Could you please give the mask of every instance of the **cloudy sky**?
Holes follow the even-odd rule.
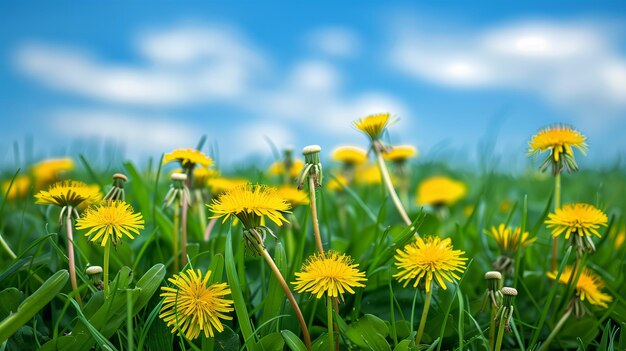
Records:
[[[124,150],[127,157],[140,160],[179,147],[194,147],[202,135],[219,146],[221,159],[234,163],[257,151],[271,158],[267,138],[278,146],[320,144],[325,151],[344,143],[365,145],[365,139],[352,128],[351,120],[386,110],[401,119],[389,129],[391,142],[416,144],[427,158],[451,152],[471,155],[486,135],[497,137],[496,152],[502,156],[523,158],[529,136],[550,123],[570,123],[589,137],[590,157],[608,162],[626,153],[626,10],[625,2],[560,1],[492,2],[434,2],[427,5],[384,1],[342,3],[326,1],[308,2],[238,2],[108,1],[104,2],[48,1],[4,1],[0,6],[0,116],[4,127],[0,131],[0,163],[13,162],[15,144],[36,158],[83,152],[82,148],[112,145]]]

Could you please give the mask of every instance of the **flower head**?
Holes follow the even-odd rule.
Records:
[[[576,287],[576,294],[579,298],[582,301],[588,300],[592,305],[596,305],[607,309],[607,303],[612,301],[612,296],[609,295],[602,292],[604,285],[603,279],[588,268],[584,268],[579,277]],[[573,268],[570,266],[566,266],[560,276],[559,281],[561,284],[568,285],[573,273]],[[555,280],[558,272],[556,271],[546,273],[549,279]]]
[[[66,180],[64,181],[56,182],[46,191],[42,190],[37,194],[35,196],[37,204],[47,204],[56,205],[60,207],[76,207],[84,202],[89,203],[96,201],[101,197],[101,194],[98,186],[88,185],[82,182],[71,180]]]
[[[557,173],[562,169],[563,161],[569,170],[576,170],[577,168],[574,157],[573,148],[577,148],[584,155],[588,145],[585,143],[586,137],[572,127],[566,125],[558,124],[546,128],[541,130],[535,135],[534,135],[529,143],[529,155],[546,151],[551,151],[541,170],[545,170],[549,164],[552,164],[554,172]]]
[[[31,181],[29,177],[24,175],[20,175],[15,178],[11,184],[11,180],[8,180],[2,183],[2,195],[6,194],[7,200],[12,201],[16,199],[21,198],[27,195],[31,186]]]
[[[72,159],[68,158],[62,158],[60,159],[50,159],[42,161],[34,165],[31,171],[35,181],[36,190],[39,190],[43,188],[47,185],[57,180],[62,173],[71,171],[74,167],[74,163]]]
[[[467,189],[464,183],[442,176],[435,176],[422,181],[419,185],[417,191],[417,197],[416,201],[418,205],[431,205],[435,206],[448,205],[452,205],[465,196]]]
[[[297,292],[309,292],[319,298],[325,294],[330,297],[342,297],[346,291],[352,294],[355,293],[353,288],[366,286],[362,282],[366,281],[365,273],[358,270],[358,264],[353,264],[353,260],[349,256],[331,251],[329,251],[323,254],[317,253],[309,257],[302,267],[301,272],[295,273],[296,277],[296,281],[292,282]]]
[[[367,151],[361,148],[353,146],[340,146],[335,149],[332,153],[332,158],[336,161],[343,163],[345,165],[350,166],[361,165],[367,161]]]
[[[214,328],[218,333],[225,330],[220,320],[233,320],[227,314],[233,311],[233,301],[224,297],[232,292],[226,283],[216,283],[207,286],[211,273],[209,270],[203,278],[200,270],[189,269],[168,279],[175,287],[162,287],[160,296],[164,298],[159,317],[166,323],[168,327],[172,327],[172,333],[178,332],[178,336],[182,332],[188,340],[192,340],[198,337],[202,331],[206,338],[215,336]]]
[[[396,163],[401,163],[405,162],[410,158],[414,158],[417,154],[417,150],[414,146],[408,145],[397,145],[390,148],[383,153],[383,158],[388,161]]]
[[[106,200],[91,206],[84,212],[82,217],[77,220],[76,224],[76,228],[80,230],[89,229],[89,231],[84,235],[92,238],[90,240],[94,242],[99,241],[101,246],[105,247],[110,239],[115,246],[124,234],[131,239],[134,239],[133,233],[139,235],[139,230],[144,228],[144,221],[141,213],[135,213],[132,207],[124,201],[116,201]]]
[[[418,236],[414,242],[405,246],[402,250],[398,249],[395,256],[397,269],[400,271],[394,275],[401,284],[404,280],[404,287],[412,280],[415,279],[413,287],[417,287],[421,280],[425,277],[425,288],[427,292],[430,291],[433,280],[437,282],[442,289],[447,290],[445,281],[453,282],[452,278],[461,279],[457,273],[464,273],[466,258],[460,256],[465,252],[453,249],[450,238],[443,239],[432,236],[424,238]]]
[[[521,228],[517,227],[515,228],[507,227],[503,224],[501,224],[497,227],[493,225],[489,231],[484,231],[494,238],[500,250],[501,254],[511,256],[520,248],[524,248],[536,241],[536,238],[529,238],[529,233],[527,232],[522,233],[520,239]]]
[[[389,113],[381,113],[368,116],[360,119],[353,122],[354,127],[369,136],[372,142],[379,140],[389,123],[391,122]]]
[[[356,183],[364,185],[370,185],[381,184],[382,178],[379,168],[375,165],[363,165],[356,170],[355,175],[355,179]]]
[[[207,184],[211,190],[215,194],[219,194],[236,187],[245,185],[249,183],[249,181],[245,179],[231,178],[219,177],[214,178],[210,178],[207,182]]]
[[[341,175],[337,175],[333,177],[326,183],[326,188],[330,191],[342,191],[344,188],[349,183],[347,178]]]
[[[298,190],[296,186],[285,185],[278,188],[278,195],[280,196],[290,204],[291,208],[301,205],[305,205],[309,203],[308,195],[304,191]]]
[[[197,164],[206,168],[213,165],[213,160],[201,151],[195,149],[187,148],[185,149],[177,149],[169,153],[164,155],[163,162],[164,164],[176,161],[178,161],[184,169],[193,169]]]
[[[287,173],[291,178],[295,178],[299,175],[301,171],[304,166],[304,161],[300,159],[293,159],[290,167]],[[278,176],[285,175],[286,169],[284,162],[278,161],[272,164],[269,169],[269,174],[274,176]]]
[[[284,222],[289,222],[284,218],[283,213],[289,213],[290,207],[289,203],[282,197],[278,193],[276,188],[260,185],[247,184],[242,186],[238,186],[227,190],[211,203],[208,207],[213,213],[212,218],[224,217],[223,222],[232,216],[237,217],[244,225],[248,229],[260,226],[263,218],[266,217],[279,226]]]
[[[583,203],[577,203],[573,204],[567,204],[548,215],[548,220],[545,221],[548,228],[552,228],[552,235],[555,237],[565,233],[565,239],[569,239],[571,234],[576,234],[579,236],[591,236],[592,234],[600,238],[601,236],[598,230],[600,226],[607,226],[608,218],[606,214],[592,205]]]

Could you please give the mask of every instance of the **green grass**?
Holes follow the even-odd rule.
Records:
[[[89,243],[83,232],[75,231],[78,280],[84,305],[80,306],[72,297],[70,284],[64,281],[58,291],[50,289],[67,268],[65,231],[58,225],[58,208],[34,204],[33,188],[18,198],[8,199],[5,191],[0,202],[0,312],[0,319],[13,318],[12,329],[0,328],[5,350],[54,349],[96,349],[275,350],[305,350],[301,331],[279,285],[261,258],[245,252],[241,225],[218,222],[207,242],[196,209],[190,209],[188,228],[190,265],[203,271],[213,270],[211,282],[228,282],[235,307],[232,321],[224,321],[225,331],[209,339],[202,337],[192,341],[171,334],[158,315],[161,301],[158,290],[173,273],[172,211],[160,205],[168,188],[170,167],[162,170],[160,166],[143,169],[128,161],[109,170],[89,162],[87,157],[79,156],[76,168],[66,177],[100,185],[104,194],[108,190],[112,174],[118,171],[127,174],[126,198],[145,218],[145,228],[135,240],[122,239],[124,243],[111,251],[112,298],[105,300],[83,272],[88,265],[102,265],[102,247]],[[432,350],[484,350],[488,344],[489,311],[479,311],[486,288],[483,276],[498,255],[494,241],[483,233],[486,228],[503,223],[527,229],[538,241],[516,254],[514,274],[506,276],[506,285],[518,288],[511,331],[504,336],[503,349],[536,350],[558,321],[574,291],[545,277],[550,265],[551,236],[543,223],[552,206],[553,178],[530,167],[523,173],[513,174],[489,170],[465,170],[444,163],[418,162],[411,163],[409,215],[421,234],[450,237],[455,248],[463,250],[469,261],[461,280],[445,289],[435,288],[422,343]],[[424,295],[408,285],[404,287],[393,279],[395,250],[410,242],[413,234],[406,228],[392,203],[386,199],[380,185],[367,186],[352,184],[342,192],[331,192],[324,188],[318,192],[318,210],[324,246],[351,255],[368,277],[366,287],[344,296],[335,317],[341,350],[411,350],[423,306]],[[584,169],[576,173],[563,175],[563,203],[586,202],[600,206],[610,217],[610,226],[601,230],[603,239],[594,238],[598,251],[586,259],[586,265],[599,274],[607,285],[604,291],[614,297],[607,310],[587,304],[590,312],[580,319],[570,318],[550,348],[620,350],[626,349],[626,244],[616,248],[614,232],[624,227],[626,204],[626,172],[620,167],[601,169]],[[308,256],[316,251],[308,206],[295,207],[289,228],[271,226],[279,241],[268,236],[265,244],[289,283]],[[443,173],[466,183],[469,191],[466,197],[451,207],[446,218],[430,208],[421,209],[414,204],[415,188],[422,179]],[[306,294],[295,294],[313,338],[314,349],[328,349],[325,302]],[[271,177],[253,166],[237,172],[221,169],[226,174],[269,184],[281,184],[282,177]],[[575,253],[564,245],[559,252],[560,269],[575,261]],[[327,182],[342,171],[340,167],[330,162],[323,164]],[[4,169],[2,180],[11,185],[24,170]],[[27,312],[18,311],[20,303],[30,306]],[[44,300],[39,289],[51,290]],[[285,235],[292,235],[293,243],[287,245]]]

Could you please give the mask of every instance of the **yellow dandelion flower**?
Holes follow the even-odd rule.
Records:
[[[58,180],[59,176],[64,172],[68,172],[74,169],[74,163],[72,159],[68,158],[62,158],[58,159],[50,159],[42,161],[34,165],[31,171],[35,180],[35,184],[37,191],[43,188],[47,185]]]
[[[278,188],[278,195],[280,196],[288,202],[292,208],[301,205],[305,205],[309,203],[309,201],[307,193],[301,190],[296,188],[298,187],[285,185]]]
[[[348,185],[348,181],[347,178],[341,175],[338,175],[330,179],[326,184],[327,189],[330,191],[339,191],[343,190],[344,187]]]
[[[48,191],[43,190],[35,195],[36,200],[36,204],[47,204],[56,205],[62,207],[68,206],[72,207],[76,207],[84,203],[90,203],[96,201],[101,198],[102,194],[101,194],[98,186],[92,185],[88,185],[80,181],[68,180],[57,182],[50,186]]]
[[[344,292],[355,293],[353,288],[362,287],[366,286],[362,282],[366,281],[365,273],[358,270],[358,264],[353,264],[353,260],[350,256],[331,251],[329,251],[324,254],[317,253],[309,257],[302,267],[301,272],[295,273],[296,277],[296,281],[292,283],[297,291],[301,293],[305,292],[309,292],[314,295],[319,299],[325,294],[330,297],[343,297]]]
[[[213,213],[212,218],[217,218],[224,217],[223,222],[232,216],[236,217],[243,223],[246,228],[254,228],[260,226],[264,218],[266,217],[279,226],[284,222],[289,222],[284,218],[283,213],[290,213],[290,206],[288,202],[279,195],[276,188],[260,185],[246,184],[248,185],[238,186],[227,190],[211,203],[208,207]]]
[[[382,178],[379,168],[375,165],[365,165],[358,168],[355,173],[355,179],[356,183],[364,185],[372,185],[381,184]]]
[[[569,239],[572,233],[582,236],[590,236],[592,234],[600,238],[601,236],[598,230],[600,226],[607,226],[608,218],[606,214],[592,205],[583,203],[576,203],[574,204],[567,204],[548,215],[549,218],[545,222],[548,228],[552,228],[552,235],[555,237],[565,233],[565,239]]]
[[[381,114],[376,114],[365,117],[353,122],[354,127],[361,131],[369,136],[372,141],[379,140],[383,133],[385,129],[392,121],[389,113],[379,113]]]
[[[297,178],[304,166],[304,161],[300,159],[294,159],[291,166],[289,170],[289,176],[292,178]],[[281,161],[277,161],[272,164],[269,169],[269,174],[275,176],[285,175],[285,164]]]
[[[406,162],[410,158],[417,156],[418,152],[414,146],[408,145],[398,145],[386,150],[383,154],[383,158],[388,161],[398,163]]]
[[[468,259],[460,256],[465,253],[460,250],[453,250],[450,238],[442,239],[434,236],[430,236],[425,238],[417,237],[415,242],[407,245],[402,250],[398,249],[395,256],[396,262],[399,271],[395,276],[401,284],[404,280],[404,287],[412,280],[415,279],[413,287],[417,287],[421,280],[425,277],[425,288],[428,293],[434,279],[442,289],[447,290],[445,281],[452,283],[452,278],[461,279],[457,273],[463,273],[465,269],[465,262]]]
[[[226,315],[233,311],[233,301],[224,297],[232,293],[226,283],[216,283],[207,286],[211,273],[209,270],[203,278],[200,270],[189,269],[168,279],[175,287],[162,287],[160,296],[164,298],[159,317],[166,323],[168,327],[172,327],[171,333],[183,333],[188,340],[195,340],[202,332],[206,338],[215,336],[214,328],[219,333],[224,330],[221,320],[232,320],[232,316]]]
[[[580,275],[579,279],[576,285],[576,294],[581,301],[589,301],[592,305],[596,305],[604,308],[608,307],[607,303],[612,301],[612,296],[601,292],[605,285],[601,277],[596,274],[588,268],[584,268]],[[566,266],[560,276],[559,281],[561,284],[568,285],[573,273],[573,268],[570,266]],[[549,279],[555,280],[558,272],[556,271],[546,273]]]
[[[25,196],[28,194],[31,184],[30,177],[23,175],[15,177],[11,185],[11,180],[4,181],[2,185],[2,195],[6,195],[7,200],[12,201]]]
[[[441,205],[452,205],[465,196],[467,189],[464,183],[442,176],[437,176],[426,179],[418,185],[416,203],[421,206],[428,205],[432,205],[436,206]]]
[[[554,125],[541,130],[532,137],[529,143],[529,154],[534,154],[546,151],[551,151],[541,167],[543,172],[551,164],[554,175],[560,172],[564,164],[569,172],[579,169],[574,158],[573,148],[577,148],[584,156],[587,148],[586,137],[572,127],[565,125]]]
[[[364,164],[367,160],[367,151],[361,148],[353,146],[341,146],[334,149],[332,153],[332,157],[334,160],[350,166],[359,165]]]
[[[501,223],[498,227],[492,226],[490,231],[485,230],[485,232],[494,238],[499,248],[501,253],[510,256],[518,250],[521,243],[521,248],[525,248],[534,242],[537,238],[529,238],[529,233],[525,232],[522,234],[520,239],[521,228],[517,227],[515,228],[507,227]]]
[[[207,182],[207,184],[211,190],[214,194],[218,194],[236,187],[248,184],[249,182],[248,180],[240,178],[231,178],[217,177],[215,178],[210,178]]]
[[[91,237],[91,241],[95,242],[99,241],[101,246],[105,246],[110,239],[115,246],[124,234],[131,239],[134,239],[133,233],[139,235],[139,230],[144,228],[144,221],[141,213],[135,213],[132,207],[124,201],[116,201],[106,200],[91,206],[84,212],[82,217],[77,220],[76,224],[76,228],[80,230],[90,229],[84,236]]]
[[[163,164],[178,161],[184,169],[194,168],[196,164],[206,168],[212,166],[214,162],[212,159],[202,152],[195,149],[187,148],[185,149],[177,149],[169,153],[164,155]]]

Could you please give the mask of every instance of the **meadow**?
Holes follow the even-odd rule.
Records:
[[[569,126],[555,125],[528,136],[530,153],[516,156],[530,159],[531,166],[518,175],[487,167],[465,168],[441,160],[422,162],[414,147],[393,145],[384,130],[397,127],[386,113],[356,120],[355,132],[364,134],[362,146],[328,150],[303,145],[280,151],[274,164],[238,169],[221,169],[202,139],[195,149],[163,150],[163,155],[142,168],[131,162],[93,164],[85,157],[44,160],[16,169],[4,164],[0,213],[0,350],[298,350],[626,350],[626,218],[626,172],[620,164],[599,169],[576,169],[587,147],[584,135]]]

